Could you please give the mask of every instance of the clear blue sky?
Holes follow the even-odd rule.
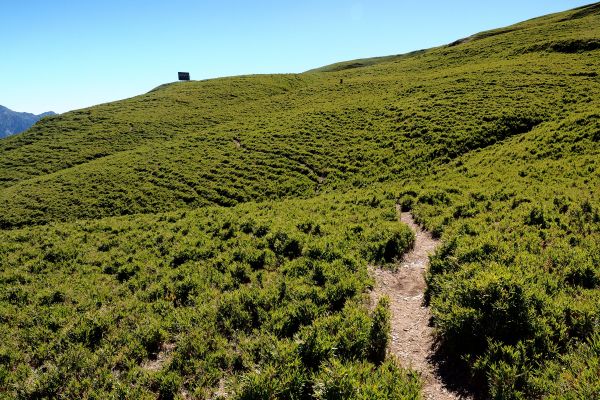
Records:
[[[0,67],[0,104],[17,111],[40,112],[51,110],[61,112],[137,95],[163,83],[175,80],[177,71],[189,71],[194,79],[256,73],[300,72],[334,62],[358,58],[394,54],[440,45],[483,30],[504,26],[537,16],[588,4],[594,1],[560,0],[447,1],[339,0],[250,1],[220,0],[209,1],[175,0],[99,0],[95,1],[39,0],[3,0],[0,4],[0,34],[3,39]]]

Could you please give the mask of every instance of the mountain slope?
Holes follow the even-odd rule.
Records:
[[[225,390],[234,398],[418,398],[419,378],[382,357],[389,331],[386,302],[368,306],[364,294],[372,285],[366,264],[389,264],[411,247],[410,230],[396,222],[396,202],[444,243],[431,260],[427,295],[440,345],[437,354],[455,370],[464,370],[471,389],[480,388],[488,399],[600,397],[600,76],[600,4],[593,5],[478,34],[441,47],[403,56],[345,63],[298,75],[249,76],[164,85],[142,96],[45,119],[26,133],[0,141],[0,320],[6,328],[0,332],[0,384],[14,397],[65,397],[208,398]]]
[[[16,112],[0,105],[0,138],[16,134],[24,131],[28,129],[43,117],[55,115],[55,112],[47,112],[37,115],[29,113],[20,112]]]
[[[578,103],[597,101],[591,94],[598,89],[597,60],[594,44],[599,38],[596,13],[566,21],[563,15],[547,17],[477,37],[460,45],[433,49],[407,58],[339,72],[242,77],[169,85],[132,99],[66,114],[26,134],[0,144],[0,181],[4,187],[0,195],[1,225],[6,227],[60,220],[163,211],[210,204],[231,205],[246,201],[302,195],[309,196],[329,188],[358,186],[378,181],[402,178],[423,172],[426,165],[445,162],[472,149],[488,146],[506,137],[528,131],[540,123],[566,117]],[[570,46],[580,46],[577,52],[565,51]],[[30,162],[26,165],[18,161],[26,157]]]

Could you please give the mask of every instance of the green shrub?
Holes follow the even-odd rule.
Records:
[[[388,344],[390,337],[390,329],[391,331],[390,321],[391,317],[389,299],[386,297],[382,297],[379,301],[373,312],[372,323],[370,330],[370,340],[369,360],[377,365],[381,364],[385,359]]]
[[[370,399],[403,399],[407,400],[420,398],[420,383],[417,376],[401,369],[394,361],[388,361],[378,368],[366,363],[342,363],[334,359],[318,376],[314,388],[315,399],[359,399],[363,400]]]
[[[375,262],[382,263],[390,263],[398,259],[414,245],[414,233],[407,227],[399,224],[387,227],[378,231],[374,234],[370,236],[368,240],[370,250],[369,258]]]
[[[180,389],[182,382],[182,380],[180,376],[173,372],[159,373],[154,383],[154,384],[159,395],[159,400],[174,400]]]

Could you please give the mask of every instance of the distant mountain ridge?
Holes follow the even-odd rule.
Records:
[[[51,111],[37,115],[25,112],[17,112],[0,105],[0,138],[2,138],[22,132],[28,129],[43,117],[53,115],[57,114]]]

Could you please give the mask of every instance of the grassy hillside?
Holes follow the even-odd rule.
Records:
[[[418,220],[443,238],[445,244],[432,260],[428,283],[428,294],[444,351],[462,359],[477,379],[487,384],[495,398],[538,398],[551,393],[557,398],[596,398],[600,393],[600,354],[597,342],[600,336],[600,112],[580,112],[560,122],[543,124],[531,132],[461,158],[414,186],[401,189],[398,196],[406,209],[412,209]],[[576,358],[572,354],[582,343],[596,343],[586,356]]]
[[[416,397],[420,388],[418,378],[389,361],[383,364],[387,339],[388,312],[383,302],[370,312],[361,294],[372,284],[366,272],[366,262],[388,263],[408,249],[415,238],[410,229],[397,223],[393,200],[353,194],[324,196],[310,200],[239,206],[233,209],[205,208],[197,211],[63,224],[3,232],[0,246],[2,294],[0,316],[5,328],[0,334],[1,380],[11,393],[23,398],[110,396],[130,398],[172,398],[182,389],[194,397],[205,398],[214,392],[223,376],[232,375],[226,386],[240,398],[300,397],[313,396],[329,398],[345,391],[333,377],[345,369],[349,379],[366,384],[372,398]],[[377,376],[370,376],[375,365],[380,365]]]
[[[0,143],[0,225],[6,228],[55,221],[163,211],[209,205],[233,205],[243,202],[294,196],[311,196],[320,191],[363,185],[427,173],[428,166],[445,163],[464,152],[494,144],[506,137],[528,131],[542,122],[565,118],[582,103],[594,107],[598,85],[598,57],[592,48],[599,39],[596,14],[559,23],[565,16],[553,16],[454,46],[434,49],[420,54],[368,67],[332,73],[242,77],[169,85],[132,99],[91,108],[50,119],[26,134]],[[576,51],[562,51],[572,45]]]
[[[142,96],[47,118],[26,133],[0,141],[0,320],[4,328],[0,334],[0,395],[24,397],[186,396],[207,397],[223,385],[237,398],[418,398],[419,378],[381,355],[387,339],[385,301],[373,310],[362,295],[370,287],[366,263],[386,264],[411,247],[412,235],[396,218],[393,203],[398,202],[445,243],[432,260],[427,293],[443,354],[470,374],[473,383],[498,399],[539,398],[592,398],[600,396],[600,118],[600,8],[597,4],[478,34],[441,47],[404,55],[342,63],[295,75],[247,76],[164,85]]]

